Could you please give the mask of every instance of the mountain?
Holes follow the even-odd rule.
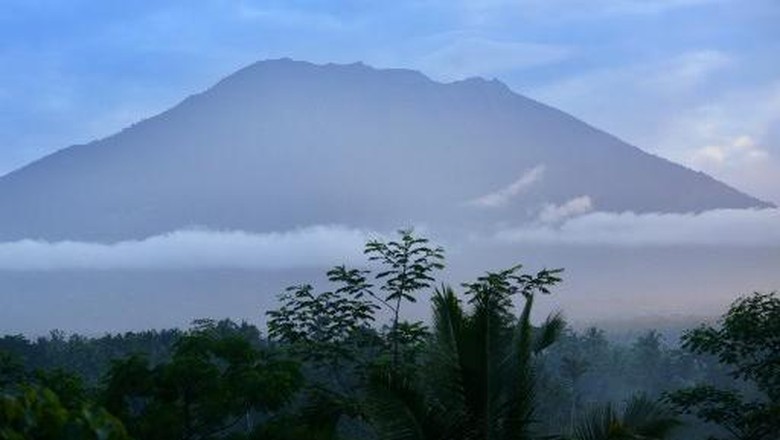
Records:
[[[522,96],[495,80],[471,79],[449,83],[438,83],[415,71],[397,69],[381,70],[362,65],[317,65],[284,59],[256,63],[231,75],[203,93],[189,97],[175,107],[102,140],[66,148],[0,178],[0,241],[24,239],[116,241],[143,237],[191,226],[252,231],[275,231],[316,224],[333,224],[393,228],[413,223],[442,224],[516,222],[540,218],[546,211],[575,202],[579,210],[654,212],[697,212],[719,208],[761,208],[769,205],[702,174],[647,153],[558,110]]]

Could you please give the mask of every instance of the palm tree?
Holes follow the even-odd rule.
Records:
[[[669,438],[670,433],[681,424],[670,412],[656,401],[650,399],[644,395],[639,395],[631,398],[621,414],[610,404],[595,408],[578,424],[572,435],[572,440],[661,440]]]
[[[435,291],[433,302],[434,326],[424,362],[416,372],[387,368],[376,371],[372,380],[370,412],[381,438],[389,440],[456,439],[471,440],[521,440],[531,438],[535,404],[534,387],[534,356],[554,342],[564,327],[564,322],[560,314],[551,314],[539,329],[531,326],[531,313],[536,293],[549,293],[548,288],[561,280],[557,276],[560,270],[545,270],[533,275],[517,275],[520,265],[507,270],[482,277],[475,283],[465,285],[471,311],[467,312],[453,290],[445,286]],[[519,318],[512,314],[512,297],[519,292],[524,302]]]

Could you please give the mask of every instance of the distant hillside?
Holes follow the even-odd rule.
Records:
[[[644,152],[555,109],[512,92],[502,82],[475,79],[443,84],[410,70],[379,70],[363,65],[316,65],[288,60],[258,62],[231,75],[205,92],[188,98],[174,108],[99,141],[67,148],[0,178],[0,241],[30,238],[114,241],[151,235],[193,225],[252,231],[284,230],[298,226],[335,223],[389,229],[414,222],[445,225],[460,223],[485,224],[536,218],[545,205],[560,205],[577,198],[585,210],[650,212],[696,212],[718,208],[765,207],[769,205],[702,174]]]

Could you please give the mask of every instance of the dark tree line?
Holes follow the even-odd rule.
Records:
[[[651,330],[627,345],[611,342],[600,329],[571,330],[558,312],[539,320],[533,308],[561,282],[560,269],[526,273],[521,266],[493,272],[456,288],[436,283],[436,273],[444,268],[444,250],[405,230],[396,241],[370,241],[365,248],[368,264],[362,268],[336,267],[326,273],[331,288],[321,291],[308,284],[292,286],[280,295],[278,309],[267,312],[267,336],[250,324],[199,319],[189,330],[150,331],[90,338],[58,332],[31,341],[21,336],[0,337],[0,439],[506,439],[707,439],[774,440],[780,430],[780,298],[775,294],[755,294],[737,300],[718,324],[687,331],[679,345]],[[430,298],[433,316],[429,323],[405,321],[404,309],[409,303]]]

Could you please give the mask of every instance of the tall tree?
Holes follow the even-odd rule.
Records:
[[[470,310],[465,310],[461,301],[450,287],[437,288],[433,300],[434,327],[426,352],[426,360],[419,374],[385,368],[374,372],[371,392],[371,413],[382,439],[391,440],[434,439],[508,439],[527,439],[532,437],[535,404],[534,357],[554,342],[565,324],[559,314],[552,314],[538,329],[531,326],[531,314],[536,294],[549,292],[549,288],[559,282],[558,270],[544,270],[534,275],[519,274],[520,265],[507,270],[489,274],[465,286]],[[519,316],[512,314],[512,299],[518,292],[522,295],[523,306]]]
[[[9,440],[25,440],[29,439],[46,440],[80,439],[89,440],[129,440],[130,438],[119,420],[103,409],[85,404],[75,408],[67,408],[55,393],[49,389],[35,385],[23,385],[14,390],[0,393],[0,439]]]
[[[732,439],[743,440],[775,440],[780,432],[780,299],[776,293],[756,293],[736,300],[723,317],[718,327],[705,325],[685,333],[682,338],[684,347],[695,353],[715,356],[723,364],[730,368],[730,373],[733,378],[753,384],[755,389],[752,397],[736,389],[724,389],[705,384],[680,390],[667,395],[667,399],[682,412],[692,414],[708,422],[716,423],[726,430]]]
[[[146,359],[136,356],[120,361],[116,361],[106,379],[104,398],[107,408],[123,420],[133,436],[146,439],[175,439],[188,440],[210,438],[241,427],[246,431],[253,430],[250,416],[254,413],[268,414],[278,409],[290,400],[300,385],[301,380],[297,364],[280,358],[270,351],[254,348],[245,336],[230,332],[211,321],[200,321],[195,328],[176,342],[171,360],[152,366]]]
[[[364,253],[368,255],[370,261],[378,261],[382,266],[382,270],[375,275],[376,279],[384,281],[380,288],[386,294],[380,301],[391,310],[392,320],[390,337],[394,366],[398,367],[400,360],[399,350],[403,336],[400,332],[400,320],[402,304],[406,302],[416,302],[415,293],[423,289],[429,288],[435,280],[433,273],[444,268],[444,250],[440,247],[433,247],[429,245],[429,240],[421,237],[416,237],[411,229],[398,231],[401,240],[396,241],[392,240],[387,242],[376,240],[369,241],[366,245]]]

